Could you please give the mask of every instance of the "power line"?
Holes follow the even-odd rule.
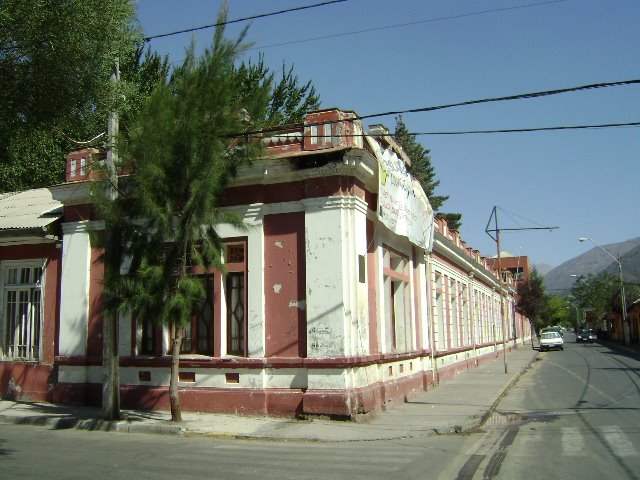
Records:
[[[630,122],[628,123],[619,123],[605,124],[587,125],[565,126],[544,127],[536,128],[505,129],[491,130],[450,131],[430,132],[419,132],[413,133],[410,135],[456,135],[479,134],[512,133],[518,133],[565,130],[592,129],[596,129],[620,127],[633,127],[640,126],[640,122]]]
[[[268,17],[296,11],[304,10],[348,1],[349,0],[330,0],[324,2],[281,10],[237,19],[230,20],[223,22],[185,29],[166,33],[149,36],[143,38],[144,43],[154,39],[166,37],[184,33],[187,33],[201,30],[230,24],[242,22],[255,19]]]
[[[376,27],[365,29],[327,35],[266,45],[262,46],[258,46],[247,49],[247,51],[259,50],[276,47],[303,43],[320,40],[349,36],[378,31],[430,23],[452,20],[481,15],[546,5],[566,2],[568,0],[553,0],[544,2],[521,5],[517,6],[479,11],[455,15],[434,18],[404,23]]]
[[[329,120],[324,123],[338,123],[347,120],[360,120],[379,117],[409,113],[427,112],[457,107],[496,102],[517,100],[535,98],[579,91],[596,89],[627,85],[640,84],[640,79],[629,80],[603,83],[591,84],[573,87],[535,92],[499,97],[487,98],[434,106],[423,107],[410,109],[390,111],[359,116],[355,115],[349,119],[337,120]],[[467,132],[428,132],[416,133],[417,135],[438,134],[447,135],[477,133],[507,133],[507,131],[469,131]],[[283,127],[274,127],[265,129],[245,132],[234,135],[228,135],[233,137],[281,131]],[[635,124],[610,124],[608,125],[596,126],[560,127],[546,127],[553,129],[598,128],[604,128],[608,126],[635,126]],[[539,129],[516,129],[524,131],[536,131]]]
[[[363,119],[408,113],[426,112],[456,107],[495,102],[517,100],[535,98],[560,94],[578,91],[595,89],[635,84],[640,84],[640,79],[622,81],[592,84],[566,88],[542,91],[499,97],[481,99],[429,107],[423,107],[412,109],[392,111],[361,116],[357,118]]]
[[[533,7],[565,2],[569,0],[553,0],[544,2],[528,4],[502,8],[485,10],[455,15],[434,18],[417,21],[398,24],[375,27],[367,29],[353,31],[327,35],[266,45],[253,47],[246,49],[246,51],[253,51],[282,46],[304,43],[314,41],[355,35],[377,31],[399,28],[421,24],[452,20],[481,15]],[[172,66],[182,62],[183,60],[169,62]],[[155,38],[159,36],[145,38],[145,42],[149,38]]]
[[[596,124],[592,125],[557,126],[549,127],[510,129],[484,130],[454,131],[413,132],[409,132],[408,135],[455,135],[478,134],[503,133],[520,133],[549,131],[566,130],[595,129],[629,127],[635,127],[640,126],[640,122],[631,122],[627,123]],[[297,138],[332,138],[339,137],[343,138],[356,137],[360,137],[364,134],[318,135],[303,135]],[[288,138],[289,134],[284,133],[280,135],[276,134],[271,136],[273,138]],[[239,134],[229,135],[235,137],[249,135],[254,133]],[[334,122],[343,122],[353,120],[351,119],[343,119]],[[506,214],[512,213],[501,209]],[[395,133],[390,133],[391,136],[395,136]],[[263,133],[269,133],[266,129]],[[276,130],[281,131],[282,127]],[[333,123],[329,121],[325,123]]]

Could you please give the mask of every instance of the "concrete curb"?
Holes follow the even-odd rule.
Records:
[[[490,407],[484,414],[481,418],[479,423],[473,428],[481,427],[490,417],[495,411],[497,406],[503,398],[507,395],[509,391],[530,368],[533,363],[539,358],[539,351],[536,354],[532,356],[528,363],[524,365],[511,381],[498,394]]]
[[[622,353],[628,354],[634,356],[640,356],[640,346],[632,347],[621,345],[614,342],[597,339],[596,338],[595,343],[599,344],[599,345],[607,347]]]
[[[260,433],[254,433],[255,425],[248,425],[246,430],[240,424],[230,429],[222,425],[203,425],[199,422],[186,421],[181,424],[173,424],[168,419],[131,415],[123,412],[124,418],[117,420],[106,420],[99,418],[100,411],[93,411],[89,414],[82,411],[59,411],[35,415],[23,406],[21,411],[16,408],[12,414],[0,413],[0,423],[8,424],[44,426],[54,430],[75,429],[81,430],[180,436],[196,436],[225,439],[295,442],[317,442],[336,443],[393,440],[457,434],[469,432],[482,426],[494,412],[502,399],[539,357],[535,351],[526,362],[522,362],[518,370],[510,374],[511,378],[498,387],[493,387],[494,395],[486,400],[490,405],[481,406],[474,412],[468,412],[467,416],[453,415],[450,423],[439,426],[414,424],[414,428],[404,429],[400,426],[370,424],[358,433],[328,424],[319,424],[314,428],[307,424],[283,429],[281,424],[267,422],[259,426]]]
[[[65,430],[72,429],[92,431],[117,432],[130,433],[143,433],[167,435],[181,435],[185,432],[185,428],[178,425],[162,424],[140,423],[135,423],[125,420],[83,419],[66,417],[28,416],[30,415],[19,416],[0,414],[0,424],[27,425],[47,427],[53,430]]]
[[[185,434],[186,430],[185,428],[179,425],[165,424],[150,424],[142,423],[138,424],[127,421],[117,421],[115,430],[118,432],[127,433],[161,434],[159,435],[176,435],[180,436]]]
[[[32,416],[26,415],[22,416],[8,415],[0,415],[0,423],[8,424],[42,426],[48,427],[55,430],[76,429],[95,431],[114,431],[117,429],[116,422],[99,419],[81,419],[70,417],[49,417],[40,415],[36,416]]]

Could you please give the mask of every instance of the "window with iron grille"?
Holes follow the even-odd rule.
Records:
[[[231,355],[247,356],[246,335],[247,324],[246,317],[246,304],[247,300],[246,295],[246,242],[227,244],[226,270],[227,269],[225,288],[225,300],[227,311],[227,353]]]
[[[3,358],[28,361],[34,361],[39,360],[40,356],[42,321],[42,306],[43,291],[42,287],[43,273],[43,260],[32,260],[34,261],[2,262],[2,316],[0,320],[0,334],[2,350],[0,353]]]
[[[148,319],[138,321],[138,327],[139,331],[138,336],[138,355],[156,355],[156,327],[151,318],[146,318]]]
[[[203,305],[193,316],[192,321],[186,325],[180,353],[188,353],[214,356],[225,353],[214,351],[214,326],[216,332],[224,331],[219,322],[223,321],[224,317],[220,318],[220,313],[226,308],[226,355],[247,356],[246,335],[246,306],[247,302],[246,283],[246,241],[234,241],[225,245],[225,274],[215,271],[197,276],[202,280],[206,295]],[[224,305],[219,297],[221,287],[224,300]]]
[[[214,274],[198,275],[202,282],[205,292],[205,299],[199,310],[194,314],[190,323],[185,326],[185,330],[181,348],[181,353],[193,353],[214,356],[213,342],[214,338],[213,332],[215,307],[214,290]]]
[[[226,355],[247,356],[247,260],[246,239],[238,240],[234,239],[226,244],[224,253],[225,273],[216,270],[194,269],[193,274],[202,281],[205,294],[204,302],[193,314],[191,320],[185,327],[180,353],[187,354],[198,354],[212,356]],[[151,322],[138,320],[136,336],[137,354],[142,355],[159,355],[156,338],[157,330]],[[215,335],[221,336],[221,341],[216,340]]]

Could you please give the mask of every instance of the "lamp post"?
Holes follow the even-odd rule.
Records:
[[[621,287],[622,318],[623,328],[623,342],[626,347],[630,344],[630,328],[629,321],[627,317],[627,313],[625,291],[623,275],[622,269],[622,265],[618,258],[615,257],[592,239],[588,237],[580,237],[579,240],[580,242],[589,241],[598,247],[609,256],[618,264]]]

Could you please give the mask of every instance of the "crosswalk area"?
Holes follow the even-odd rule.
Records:
[[[540,447],[545,451],[553,450],[563,457],[584,457],[602,452],[621,458],[640,457],[640,428],[624,427],[617,425],[604,425],[600,426],[564,426],[559,428],[541,429],[521,429],[517,438],[535,451]]]
[[[348,478],[352,480],[370,480],[374,478],[396,476],[417,460],[422,459],[425,454],[424,449],[416,445],[412,446],[393,447],[387,444],[383,445],[372,442],[351,444],[323,443],[291,443],[248,441],[244,442],[215,443],[215,448],[210,443],[202,445],[206,452],[198,448],[189,452],[181,451],[170,454],[169,471],[173,469],[184,478],[191,476],[195,478],[213,468],[220,478],[254,478],[259,474],[283,480],[315,479],[324,477],[333,478]],[[167,465],[158,465],[156,458],[149,458],[141,465],[150,471],[160,471],[167,472]]]

